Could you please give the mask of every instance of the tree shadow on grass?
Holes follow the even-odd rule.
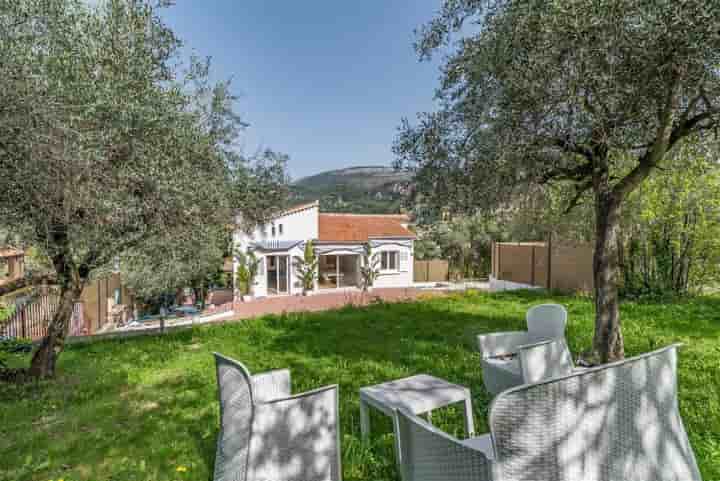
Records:
[[[160,377],[156,380],[138,379],[137,373],[122,363],[114,365],[122,355],[112,358],[118,345],[106,344],[111,354],[91,361],[99,347],[70,349],[67,366],[61,366],[56,380],[18,387],[12,394],[5,392],[4,398],[16,408],[13,415],[3,416],[2,436],[12,439],[11,450],[1,453],[12,470],[7,472],[9,479],[24,480],[63,478],[76,479],[170,480],[177,479],[177,467],[182,466],[191,473],[190,479],[210,479],[218,423],[214,378],[189,371]],[[72,359],[81,355],[87,358],[80,366]],[[158,370],[162,372],[164,361],[158,361]]]
[[[425,302],[374,305],[366,308],[347,308],[335,311],[274,316],[242,323],[200,327],[163,336],[99,342],[70,348],[60,359],[60,380],[39,385],[28,393],[3,393],[0,398],[12,413],[4,415],[0,434],[13,440],[12,445],[0,445],[0,457],[19,467],[10,473],[12,480],[51,479],[62,473],[66,479],[177,479],[176,466],[188,467],[187,479],[211,479],[218,430],[217,393],[211,352],[215,350],[244,361],[253,371],[291,367],[295,393],[334,383],[340,384],[341,430],[345,479],[396,479],[389,419],[372,412],[373,438],[370,449],[360,442],[358,388],[408,375],[424,372],[470,387],[478,432],[486,432],[490,398],[484,391],[474,338],[477,333],[525,329],[524,311],[531,305],[554,300],[568,305],[570,313],[568,336],[572,347],[587,347],[592,335],[592,307],[588,301],[571,297],[551,298],[546,293],[506,293],[489,296],[431,299]],[[712,328],[720,311],[720,299],[710,299],[666,309],[650,327],[659,343],[679,334],[672,328],[675,318],[687,310],[687,320],[707,316],[696,335],[718,337],[718,330]],[[653,313],[654,305],[630,304],[622,307],[626,325],[633,334],[628,343],[634,351],[647,350],[650,341],[635,334],[634,329]],[[433,423],[452,434],[463,436],[461,409],[448,409],[433,416]],[[51,459],[48,468],[20,471],[27,453],[32,453],[35,468],[39,457]],[[690,320],[678,322],[680,332],[692,336],[694,323]],[[686,362],[693,360],[708,362],[698,350],[682,355]],[[62,412],[53,414],[47,406],[57,403]],[[70,465],[66,471],[58,470],[61,463]]]

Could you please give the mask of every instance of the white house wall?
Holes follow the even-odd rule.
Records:
[[[245,252],[251,243],[275,240],[280,241],[305,241],[319,238],[319,209],[317,205],[299,211],[280,216],[265,224],[258,226],[249,234],[239,229],[234,233],[234,244],[236,248]],[[261,282],[262,277],[259,271],[254,287],[254,295],[260,297],[267,296],[267,282]],[[295,281],[294,265],[291,261],[291,292],[293,292]],[[265,255],[270,255],[270,253],[263,254],[258,252],[256,256],[264,258],[261,272],[265,273]],[[237,272],[237,264],[234,260],[233,267],[233,272]],[[283,225],[283,233],[279,232],[279,225]],[[272,226],[274,226],[276,236],[272,236]],[[241,218],[237,218],[237,225],[241,225]],[[302,249],[298,255],[302,256]],[[297,293],[296,287],[293,293]]]
[[[414,275],[413,271],[414,263],[413,250],[414,244],[412,240],[373,240],[371,242],[373,254],[378,254],[385,251],[398,251],[400,254],[399,271],[381,271],[375,281],[374,287],[384,288],[389,287],[409,287],[413,285],[414,279]]]
[[[314,239],[318,237],[319,216],[317,207],[311,208],[281,216],[266,224],[258,227],[253,234],[253,241],[258,242],[269,241],[273,240],[280,241],[292,241]],[[272,227],[275,227],[275,236],[272,235]],[[282,224],[282,235],[279,231]]]
[[[237,229],[234,235],[234,243],[237,249],[244,251],[253,243],[267,243],[271,241],[285,242],[290,241],[303,241],[288,251],[256,251],[256,255],[262,262],[253,286],[253,292],[256,297],[264,297],[268,295],[267,286],[267,255],[290,255],[289,277],[289,294],[293,295],[302,293],[302,287],[297,278],[294,258],[303,256],[305,242],[319,239],[319,209],[317,205],[308,208],[280,216],[265,224],[257,227],[249,234]],[[414,259],[413,254],[414,241],[410,239],[376,238],[370,241],[374,255],[386,251],[399,251],[399,271],[381,271],[375,282],[375,287],[411,287],[414,281],[413,274]],[[331,244],[323,243],[316,244],[316,254],[321,255],[362,255],[364,251],[364,242]],[[271,234],[275,226],[275,237]],[[238,265],[234,263],[234,273]],[[279,232],[282,224],[282,233]]]

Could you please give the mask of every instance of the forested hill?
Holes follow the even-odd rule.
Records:
[[[296,204],[319,200],[321,205],[321,211],[328,212],[382,213],[396,213],[400,211],[401,198],[405,190],[405,186],[410,177],[407,173],[397,172],[390,167],[376,166],[363,166],[329,171],[297,180],[291,186],[291,203]]]

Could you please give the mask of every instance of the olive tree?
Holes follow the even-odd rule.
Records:
[[[563,182],[574,187],[576,201],[589,192],[593,200],[595,223],[594,283],[596,313],[594,350],[603,362],[624,357],[618,298],[618,229],[623,201],[657,169],[663,168],[668,152],[689,137],[702,136],[717,126],[720,110],[720,34],[720,1],[711,1],[567,0],[563,2],[499,0],[445,0],[439,14],[420,30],[416,48],[424,60],[439,50],[449,49],[442,70],[442,83],[437,92],[439,110],[419,115],[417,125],[404,121],[395,147],[399,163],[415,171],[416,191],[435,204],[461,210],[486,209],[511,202],[515,195],[529,186]]]
[[[232,217],[233,181],[249,168],[240,169],[232,154],[233,131],[243,125],[231,109],[232,99],[227,83],[208,88],[206,64],[193,61],[185,74],[180,72],[178,50],[180,42],[159,17],[155,3],[148,0],[107,0],[92,6],[80,0],[0,0],[0,219],[29,245],[38,247],[51,259],[60,292],[60,305],[31,361],[30,373],[41,378],[52,376],[66,337],[73,306],[93,273],[113,263],[118,257],[141,256],[160,258],[174,246],[191,238],[196,231],[222,231],[211,226],[226,225]]]

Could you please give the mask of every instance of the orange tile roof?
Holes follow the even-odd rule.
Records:
[[[402,225],[409,222],[407,215],[370,215],[348,214],[319,214],[319,242],[366,242],[372,238],[415,238],[415,234]]]

